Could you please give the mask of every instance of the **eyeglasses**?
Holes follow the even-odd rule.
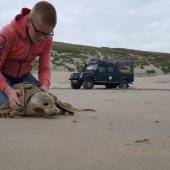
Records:
[[[52,37],[54,34],[53,30],[51,33],[46,33],[41,31],[37,29],[33,22],[31,18],[29,18],[33,27],[35,31],[35,35],[41,37],[41,36],[48,37]]]

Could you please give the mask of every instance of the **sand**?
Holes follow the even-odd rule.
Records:
[[[70,88],[69,80],[68,80],[70,73],[64,72],[52,72],[52,83],[50,91],[56,95],[62,100],[70,103],[80,109],[84,109],[84,111],[79,111],[73,116],[60,116],[52,119],[40,118],[20,118],[16,119],[4,118],[0,118],[0,170],[128,170],[170,170],[170,79],[170,75],[165,75],[153,77],[135,77],[135,82],[128,90],[112,89],[105,89],[104,86],[97,86],[91,90],[74,90]]]

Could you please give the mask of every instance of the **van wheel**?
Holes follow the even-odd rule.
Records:
[[[128,88],[129,86],[129,84],[127,80],[123,80],[119,85],[119,88]]]
[[[88,78],[84,80],[83,83],[83,88],[86,89],[92,89],[94,85],[94,83],[93,79],[89,78]]]
[[[71,81],[71,85],[72,89],[80,89],[81,85],[80,83],[76,83],[73,81]]]

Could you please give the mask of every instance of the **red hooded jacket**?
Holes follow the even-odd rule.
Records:
[[[30,12],[30,10],[26,8],[22,8],[21,14],[17,15],[13,21],[8,25],[3,28],[0,32],[0,90],[2,91],[9,85],[4,77],[5,76],[13,78],[20,78],[26,74],[31,72],[32,68],[31,64],[33,60],[37,57],[39,57],[39,70],[38,75],[40,86],[45,84],[45,85],[49,86],[50,84],[50,58],[52,43],[52,38],[48,38],[38,44],[32,44],[32,43],[29,38],[26,31],[28,15]]]

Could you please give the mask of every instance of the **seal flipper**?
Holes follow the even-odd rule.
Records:
[[[14,110],[10,113],[10,117],[17,118],[23,117],[24,115],[24,113],[19,111]]]

